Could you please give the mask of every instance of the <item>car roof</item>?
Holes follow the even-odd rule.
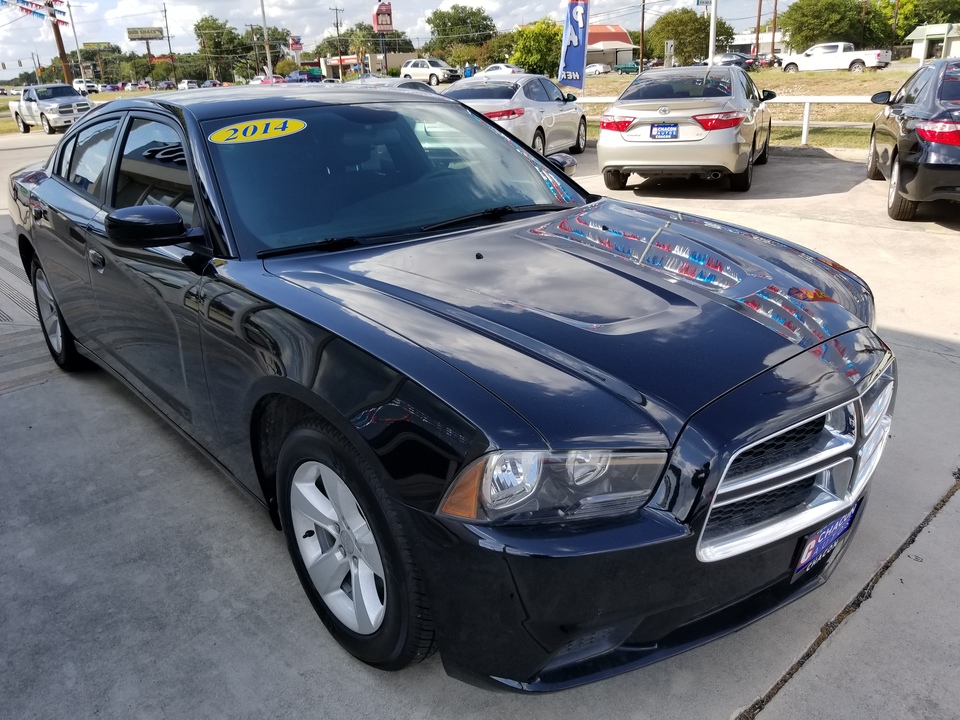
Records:
[[[665,75],[686,75],[696,77],[701,76],[705,77],[709,74],[718,75],[729,75],[736,66],[722,66],[718,65],[708,66],[701,65],[699,66],[691,66],[664,68],[660,67],[645,69],[638,77],[650,78]]]
[[[188,92],[169,92],[141,97],[116,100],[109,103],[110,109],[181,109],[190,113],[200,122],[211,119],[261,113],[280,112],[289,109],[323,105],[346,105],[395,100],[409,102],[413,96],[421,102],[454,102],[441,96],[383,87],[372,88],[359,85],[311,83],[292,84],[248,85],[193,90]]]

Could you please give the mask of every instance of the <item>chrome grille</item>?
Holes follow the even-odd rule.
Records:
[[[894,392],[895,378],[892,361],[880,375],[857,399],[793,426],[735,452],[718,486],[698,546],[698,559],[707,562],[721,560],[765,545],[809,527],[851,507],[862,494],[879,461],[891,426],[890,408]]]

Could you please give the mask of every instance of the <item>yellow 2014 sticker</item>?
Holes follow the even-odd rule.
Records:
[[[306,123],[297,119],[271,118],[248,121],[228,126],[211,133],[208,137],[209,142],[219,144],[234,144],[275,139],[297,133],[306,128]]]

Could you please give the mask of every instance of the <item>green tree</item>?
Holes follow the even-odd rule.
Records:
[[[455,66],[461,67],[469,63],[473,63],[478,62],[478,58],[480,51],[480,47],[476,45],[462,44],[457,44],[450,47],[446,54],[446,61]]]
[[[864,4],[861,0],[796,0],[778,19],[778,28],[788,35],[790,45],[795,52],[802,52],[812,45],[824,42],[837,41],[851,42],[859,48],[890,44],[891,28],[876,0],[870,0]]]
[[[710,18],[706,15],[701,15],[688,7],[668,12],[661,16],[645,33],[645,46],[649,46],[649,55],[645,47],[645,57],[663,57],[666,40],[674,40],[674,62],[687,66],[696,60],[706,58],[712,53],[708,50],[710,31]],[[732,42],[734,33],[732,26],[722,19],[718,17],[716,32],[716,51],[724,48]]]
[[[379,42],[373,39],[378,36],[374,34],[372,24],[358,22],[351,28],[346,31],[349,42],[350,54],[356,55],[358,59],[358,63],[361,67],[360,71],[362,75],[367,55],[372,52],[377,52],[379,49]]]
[[[279,75],[286,75],[298,68],[297,64],[291,59],[285,58],[280,60],[274,68],[274,72]]]
[[[497,35],[497,28],[492,18],[481,8],[454,4],[447,10],[435,10],[427,16],[426,23],[431,27],[431,38],[424,46],[424,51],[438,54],[455,44],[481,44]]]
[[[209,78],[221,80],[233,80],[232,67],[243,51],[241,38],[237,31],[226,22],[209,15],[205,15],[194,24],[194,31],[199,47],[199,54],[206,64],[207,69],[204,75]]]
[[[514,32],[515,40],[514,51],[509,61],[525,68],[527,72],[546,75],[550,77],[556,77],[559,67],[562,42],[563,28],[553,20],[549,18],[544,18],[529,26],[520,28]]]
[[[894,8],[898,10],[893,38],[894,44],[904,44],[906,36],[912,32],[920,24],[931,24],[954,23],[960,22],[960,0],[900,0],[898,5],[894,3],[879,3],[879,10],[889,25],[894,28]]]
[[[154,62],[151,73],[151,77],[155,82],[163,80],[170,80],[173,76],[173,65],[167,61]]]
[[[513,32],[508,32],[500,34],[484,43],[480,46],[477,58],[477,63],[482,67],[492,64],[506,61],[513,55],[516,38]]]

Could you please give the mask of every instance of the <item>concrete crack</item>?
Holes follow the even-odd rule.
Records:
[[[868,581],[860,591],[837,615],[822,626],[819,635],[801,656],[781,677],[766,694],[736,716],[735,720],[754,720],[758,715],[813,656],[822,644],[827,640],[846,618],[856,612],[864,602],[870,598],[876,585],[894,563],[915,541],[919,535],[939,513],[946,504],[960,489],[960,467],[952,473],[955,482],[946,492],[922,521],[915,528],[908,537]]]

